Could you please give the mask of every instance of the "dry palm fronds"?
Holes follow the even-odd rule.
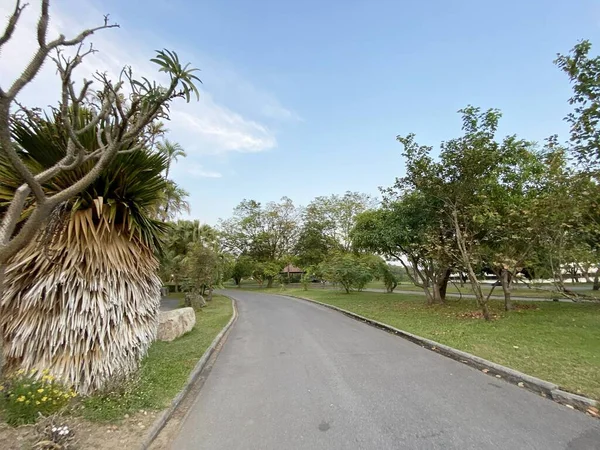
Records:
[[[95,207],[73,213],[61,232],[55,235],[50,243],[35,239],[12,259],[6,270],[4,295],[0,304],[0,329],[4,338],[4,355],[7,369],[49,369],[53,375],[72,385],[81,393],[85,394],[100,388],[111,377],[127,375],[136,370],[156,334],[161,282],[156,275],[158,264],[151,250],[128,231],[126,224],[115,225],[109,208],[100,198],[93,202]]]

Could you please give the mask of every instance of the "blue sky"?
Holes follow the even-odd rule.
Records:
[[[399,146],[394,136],[415,132],[419,142],[432,145],[460,134],[460,118],[456,111],[468,104],[502,109],[501,134],[515,133],[527,139],[540,140],[556,132],[566,140],[567,125],[561,120],[569,110],[570,87],[567,78],[552,64],[557,52],[567,52],[580,38],[588,38],[600,48],[600,4],[593,0],[484,2],[480,1],[306,1],[244,0],[230,1],[138,0],[55,0],[52,9],[57,29],[73,33],[79,26],[101,22],[101,14],[109,12],[122,28],[92,39],[101,53],[90,63],[89,70],[132,64],[143,72],[153,70],[145,64],[155,48],[169,47],[201,69],[203,101],[196,105],[178,105],[169,126],[171,138],[185,147],[190,155],[173,169],[174,178],[191,193],[192,217],[212,224],[231,213],[232,208],[245,197],[267,202],[287,195],[299,204],[307,204],[313,197],[352,190],[377,194],[377,186],[387,186],[404,171]],[[17,64],[25,48],[16,48],[0,57],[0,82],[6,61]],[[46,93],[45,85],[25,92],[33,103]],[[3,17],[10,5],[0,5]]]

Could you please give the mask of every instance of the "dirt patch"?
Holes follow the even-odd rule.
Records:
[[[472,311],[470,312],[466,312],[457,314],[456,317],[462,319],[483,319],[484,317],[482,312],[480,311]],[[490,313],[490,320],[496,320],[500,318],[499,314],[494,313]]]
[[[515,303],[514,308],[516,311],[531,310],[537,310],[538,308],[538,306],[533,304],[516,304]]]
[[[159,412],[148,412],[141,411],[130,417],[117,424],[107,424],[87,421],[78,417],[65,416],[63,422],[74,434],[73,445],[69,448],[78,449],[118,449],[122,450],[138,448],[143,440],[148,429],[153,423]],[[38,435],[35,425],[27,425],[14,428],[4,423],[0,423],[0,441],[3,450],[30,450],[38,440]]]

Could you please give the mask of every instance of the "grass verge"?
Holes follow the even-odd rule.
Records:
[[[491,310],[498,318],[491,322],[473,318],[470,313],[479,311],[473,299],[449,300],[447,305],[426,306],[422,296],[365,292],[346,294],[336,291],[315,289],[306,291],[295,289],[284,290],[272,289],[271,293],[297,295],[336,306],[407,331],[439,342],[554,383],[569,391],[600,400],[600,312],[600,304],[595,304],[540,302],[535,304],[514,302],[525,309],[504,313],[501,301],[490,301]]]
[[[146,358],[142,362],[138,379],[123,391],[91,396],[83,400],[78,413],[88,420],[108,422],[118,421],[126,415],[142,410],[157,410],[164,409],[183,387],[190,373],[211,343],[231,318],[233,312],[230,298],[214,294],[213,300],[204,308],[196,313],[196,324],[192,331],[171,342],[156,341],[151,347]]]

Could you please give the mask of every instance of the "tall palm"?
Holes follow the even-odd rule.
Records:
[[[167,186],[162,174],[168,159],[161,154],[141,150],[130,153],[117,155],[96,181],[73,199],[56,210],[44,229],[8,263],[6,270],[5,289],[0,305],[0,331],[3,335],[6,369],[48,369],[56,376],[85,393],[101,388],[111,376],[126,376],[136,369],[156,334],[161,282],[157,275],[158,265],[155,253],[167,228],[163,222],[153,219],[159,195]],[[62,124],[50,118],[38,122],[16,123],[12,132],[31,171],[37,173],[51,166],[65,155],[67,136]],[[4,210],[21,181],[8,164],[0,160],[0,213]],[[62,172],[42,187],[48,195],[70,186],[84,172],[90,170],[93,165],[86,165],[76,170]],[[97,144],[96,131],[92,129],[84,138],[84,144],[93,150]],[[83,112],[72,119],[88,123],[93,116]]]
[[[170,167],[172,162],[177,161],[178,157],[185,157],[187,156],[184,150],[180,144],[172,142],[167,139],[157,144],[157,148],[158,152],[164,155],[167,159],[166,167],[165,172],[165,178],[168,179],[169,175]]]
[[[149,146],[151,150],[154,150],[155,145],[156,141],[159,137],[163,137],[168,131],[163,121],[153,121],[148,127],[148,133],[150,137],[149,142]]]

